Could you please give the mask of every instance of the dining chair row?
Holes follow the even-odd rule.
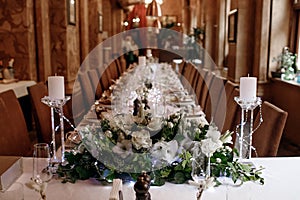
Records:
[[[78,76],[78,84],[75,84],[73,91],[73,96],[76,96],[76,101],[74,98],[73,107],[76,106],[76,113],[74,117],[75,124],[78,124],[94,103],[96,99],[97,100],[101,98],[102,94],[105,90],[109,90],[109,87],[114,84],[115,81],[127,70],[123,58],[119,57],[111,62],[111,63],[107,65],[105,64],[102,66],[84,71],[79,71]]]
[[[235,102],[234,97],[239,97],[239,85],[219,76],[212,72],[204,68],[198,68],[190,62],[183,62],[179,67],[179,74],[181,74],[181,81],[190,94],[195,96],[195,99],[201,107],[206,116],[207,120],[216,124],[216,125],[222,133],[229,130],[234,132],[234,139],[238,127],[241,123],[240,119],[241,113],[241,107]],[[259,127],[253,134],[253,146],[256,148],[253,154],[261,157],[266,156],[276,156],[284,129],[288,113],[267,101],[263,101],[260,112],[256,110],[254,117],[254,127]],[[261,115],[265,120],[260,124]]]

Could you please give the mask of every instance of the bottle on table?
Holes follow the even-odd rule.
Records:
[[[14,58],[11,58],[8,63],[8,67],[7,68],[9,71],[10,79],[14,79],[14,70],[13,66],[14,62]]]

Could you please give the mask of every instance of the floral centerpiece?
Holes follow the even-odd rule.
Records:
[[[100,119],[98,124],[89,125],[79,131],[82,139],[76,150],[66,153],[65,157],[67,161],[67,165],[59,165],[58,174],[63,178],[63,182],[74,182],[79,179],[97,178],[100,181],[111,182],[115,178],[120,178],[126,181],[135,180],[137,176],[144,170],[151,175],[153,180],[151,184],[158,185],[163,185],[166,181],[176,183],[184,183],[192,179],[197,180],[194,175],[206,177],[214,177],[215,186],[221,184],[217,178],[223,176],[230,177],[234,182],[257,181],[263,185],[264,179],[260,176],[262,168],[253,168],[248,164],[241,163],[235,157],[237,151],[232,148],[232,131],[221,134],[213,123],[208,124],[200,119],[188,119],[180,112],[176,112],[163,119],[157,118],[153,118],[146,123],[141,123],[132,115],[121,114],[117,116],[111,117],[107,116]],[[195,166],[204,165],[205,167],[195,173]],[[200,163],[196,163],[200,160],[197,158],[201,156]]]
[[[99,109],[99,103],[95,108],[99,121],[90,124],[85,126],[78,131],[81,139],[75,150],[65,153],[65,158],[68,163],[59,166],[57,173],[62,177],[64,182],[74,182],[78,179],[96,178],[100,181],[111,182],[115,178],[120,178],[126,181],[135,180],[138,175],[142,172],[148,172],[152,177],[152,184],[157,185],[162,185],[167,181],[175,183],[184,183],[192,179],[198,183],[202,180],[206,180],[212,183],[211,179],[207,180],[207,177],[213,177],[213,181],[216,185],[220,184],[217,178],[221,176],[230,177],[234,182],[257,181],[263,184],[264,179],[260,175],[261,169],[252,168],[250,165],[242,163],[235,159],[237,152],[232,147],[232,132],[228,131],[223,134],[220,133],[214,123],[208,124],[203,115],[196,117],[189,117],[185,111],[172,104],[166,107],[168,111],[163,115],[155,115],[152,101],[152,105],[148,98],[153,85],[146,81],[143,86],[136,89],[137,95],[133,101],[133,109],[132,113],[114,113],[113,110],[105,109]]]

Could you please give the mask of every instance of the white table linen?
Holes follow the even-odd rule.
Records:
[[[300,187],[298,182],[300,179],[300,173],[299,169],[300,163],[300,157],[277,157],[273,158],[253,158],[252,160],[255,165],[264,167],[263,176],[265,179],[265,185],[250,182],[246,183],[240,187],[235,187],[223,185],[204,191],[203,195],[201,200],[219,200],[223,199],[234,200],[246,200],[250,199],[255,200],[280,200],[284,199],[289,200],[299,200],[299,191]],[[59,199],[70,200],[108,200],[111,189],[111,185],[104,186],[97,181],[92,179],[83,181],[78,181],[74,184],[70,183],[63,184],[60,179],[53,179],[49,183],[46,193],[47,197],[47,200],[55,200]],[[186,184],[177,184],[167,183],[161,187],[155,186],[151,186],[149,191],[153,200],[175,199],[186,200],[192,200],[196,199],[197,187]],[[32,174],[32,158],[23,158],[23,173],[16,181],[24,184],[29,181]],[[133,189],[133,183],[127,183],[123,185],[123,190],[124,200],[135,200],[135,193]],[[25,200],[39,199],[39,194],[36,192],[24,186],[24,196]]]
[[[17,97],[18,98],[28,95],[27,87],[29,87],[35,84],[36,84],[36,82],[31,80],[24,80],[26,81],[21,81],[5,84],[0,84],[0,93],[5,92],[3,91],[7,91],[11,89],[12,89]]]

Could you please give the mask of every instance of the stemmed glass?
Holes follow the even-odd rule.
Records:
[[[210,177],[210,157],[206,157],[206,155],[201,151],[200,142],[196,143],[195,144],[192,151],[193,151],[192,160],[192,170],[191,175],[193,179],[196,183],[199,183],[203,181],[207,178]]]
[[[44,199],[46,198],[45,193],[46,184],[50,181],[52,177],[52,173],[50,163],[51,156],[50,155],[50,149],[48,144],[44,143],[38,143],[34,145],[33,162],[33,175],[32,180],[36,187],[35,188],[40,194],[43,200]]]

